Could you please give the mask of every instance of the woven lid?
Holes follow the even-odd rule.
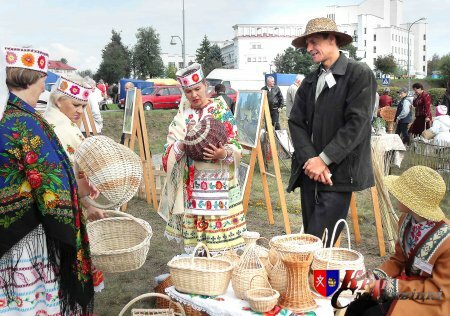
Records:
[[[218,147],[220,143],[225,144],[227,141],[227,132],[225,127],[223,123],[211,117],[207,117],[196,124],[187,134],[184,141],[185,147],[185,151],[188,157],[199,161],[204,160],[203,155],[204,149],[210,144]]]

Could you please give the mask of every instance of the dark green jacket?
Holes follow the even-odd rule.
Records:
[[[313,72],[305,78],[297,92],[289,120],[289,127],[295,151],[292,161],[292,168],[290,181],[287,189],[289,193],[297,187],[305,185],[315,186],[316,182],[309,179],[304,173],[302,167],[307,160],[324,152],[333,162],[328,166],[332,175],[333,186],[327,186],[320,183],[316,185],[319,191],[329,191],[346,192],[363,190],[374,185],[373,170],[372,170],[370,141],[371,135],[371,119],[375,102],[375,96],[377,85],[373,72],[366,64],[350,60],[343,53],[331,68],[336,84],[329,89],[327,83],[315,102],[315,94],[319,70]]]

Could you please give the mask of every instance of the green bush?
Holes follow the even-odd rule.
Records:
[[[440,103],[444,94],[446,89],[444,88],[432,88],[427,91],[430,94],[431,98],[431,104],[435,106]]]

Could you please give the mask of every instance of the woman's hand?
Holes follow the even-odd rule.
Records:
[[[227,156],[227,152],[224,147],[222,143],[219,143],[219,146],[217,147],[212,144],[208,144],[210,145],[204,149],[203,155],[205,160],[222,160],[226,158]]]
[[[96,199],[97,199],[100,194],[100,192],[92,183],[88,182],[89,184],[89,194],[90,198],[95,200]]]
[[[86,208],[87,215],[87,219],[91,221],[93,221],[105,218],[107,217],[104,212],[104,211],[100,209],[90,205]]]

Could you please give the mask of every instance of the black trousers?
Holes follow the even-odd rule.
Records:
[[[272,121],[272,125],[273,125],[275,130],[280,130],[279,117],[279,113],[278,108],[276,109],[270,110],[271,119]]]
[[[410,123],[398,123],[397,126],[396,130],[396,134],[400,135],[401,138],[404,144],[409,144],[409,140],[408,125]]]
[[[313,235],[322,238],[325,228],[328,228],[328,239],[327,246],[330,246],[332,232],[337,221],[341,219],[346,219],[348,213],[350,202],[352,192],[335,192],[317,191],[314,185],[303,185],[301,188],[301,200],[303,224],[305,233]],[[332,245],[338,237],[344,226],[342,223],[337,229]]]
[[[367,294],[361,296],[358,300],[353,301],[347,308],[345,316],[383,316],[387,314],[391,305],[393,301],[389,300],[378,302],[374,300]]]

